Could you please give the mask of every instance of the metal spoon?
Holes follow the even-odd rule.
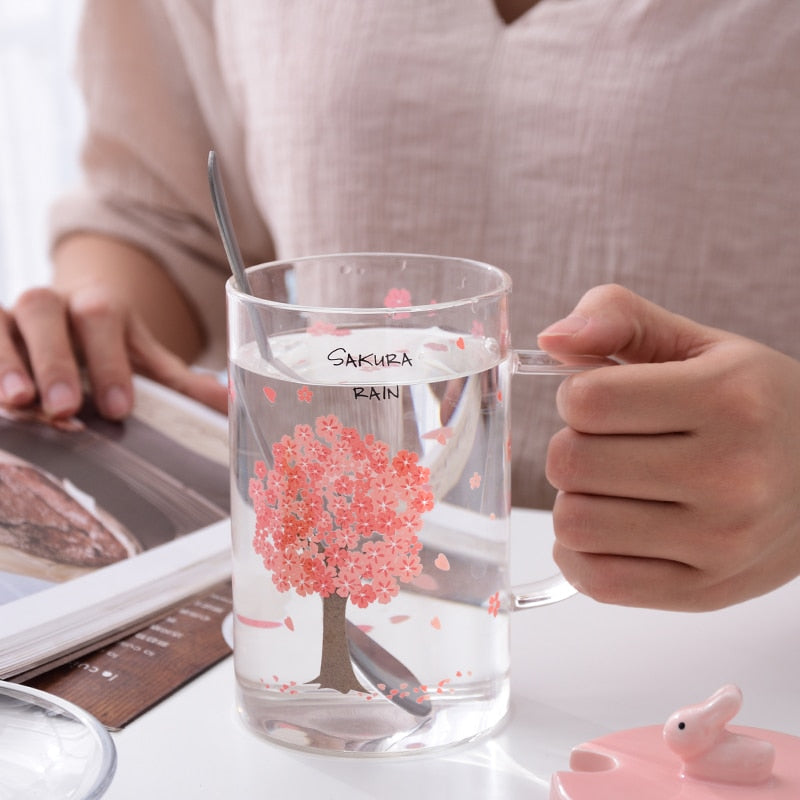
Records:
[[[219,167],[215,151],[211,150],[208,157],[208,176],[213,206],[217,223],[228,261],[235,279],[236,285],[240,292],[252,294],[239,244],[236,238]]]
[[[215,151],[211,150],[208,157],[208,177],[214,211],[223,246],[233,275],[236,288],[242,293],[253,295],[237,238],[236,238],[219,167]],[[261,318],[252,307],[248,308],[261,358],[268,364],[276,365],[266,331],[264,331]],[[277,365],[283,373],[292,378],[300,378],[280,361]]]

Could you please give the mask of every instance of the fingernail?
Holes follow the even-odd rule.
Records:
[[[7,403],[12,403],[30,398],[32,394],[32,388],[30,382],[25,380],[24,376],[18,372],[13,371],[5,374],[2,379],[2,388],[3,398]]]
[[[106,415],[112,418],[117,419],[123,418],[129,413],[130,407],[130,403],[127,393],[120,386],[112,386],[106,393],[104,397],[104,407]]]
[[[76,397],[71,387],[66,382],[59,382],[52,385],[47,391],[45,398],[45,409],[48,414],[55,416],[67,411],[73,410],[76,405]]]
[[[570,336],[574,335],[583,329],[588,323],[587,319],[578,315],[569,315],[546,328],[538,335],[557,336]]]

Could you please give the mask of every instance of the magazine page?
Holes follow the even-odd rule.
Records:
[[[137,378],[137,403],[133,416],[122,424],[105,421],[88,406],[74,419],[55,425],[32,410],[19,413],[0,411],[0,677],[10,677],[75,653],[147,619],[180,600],[230,576],[227,429],[225,417],[148,380]]]

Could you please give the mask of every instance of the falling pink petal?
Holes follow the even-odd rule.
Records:
[[[454,432],[451,427],[439,427],[441,428],[434,429],[423,434],[421,438],[429,440],[433,439],[443,445],[446,444],[447,440],[451,438]]]
[[[441,630],[441,622],[437,615],[435,617],[431,619],[430,623],[433,628],[437,630]]]
[[[264,629],[281,627],[282,623],[274,621],[263,620],[259,620],[247,617],[237,613],[236,618],[242,624],[258,628],[266,628]]]
[[[369,633],[373,630],[373,626],[371,625],[363,624],[361,625],[357,625],[358,629],[365,633]]]
[[[276,392],[274,388],[267,386],[263,386],[263,392],[267,400],[272,404],[274,404],[276,399]]]
[[[437,342],[427,342],[423,345],[431,350],[440,351],[446,351],[449,349],[447,345]]]
[[[284,624],[290,631],[294,631],[295,630],[293,621],[291,617],[292,616],[287,616],[284,620]]]
[[[337,330],[336,326],[330,323],[327,323],[323,321],[316,321],[306,329],[308,334],[314,336],[321,336],[327,334],[335,334]]]
[[[459,337],[456,341],[456,345],[459,349],[464,350],[465,348],[465,342],[463,338],[464,337]]]
[[[398,624],[406,621],[410,618],[409,615],[395,615],[389,618],[390,623],[394,624]]]
[[[472,475],[469,480],[469,484],[471,489],[475,490],[479,488],[481,484],[481,477],[479,473],[475,472]]]
[[[444,553],[439,553],[434,562],[434,565],[439,569],[443,571],[449,571],[450,567],[449,561]]]
[[[425,573],[423,573],[413,580],[413,585],[417,588],[424,591],[433,592],[437,591],[439,588],[439,584],[434,577]]]
[[[488,601],[488,613],[492,616],[497,617],[500,607],[499,591],[491,596]]]

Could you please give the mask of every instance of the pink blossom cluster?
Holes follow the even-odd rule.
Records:
[[[417,463],[417,454],[403,449],[391,457],[388,446],[370,434],[362,438],[356,429],[344,427],[335,415],[317,417],[314,428],[304,424],[295,426],[293,436],[286,435],[271,448],[275,466],[269,470],[263,461],[256,462],[248,490],[257,516],[253,545],[280,592],[293,588],[301,597],[314,593],[327,597],[335,593],[363,608],[375,601],[387,604],[398,593],[399,582],[410,582],[421,573],[419,532],[423,514],[433,508],[433,495],[429,486],[429,470]]]

